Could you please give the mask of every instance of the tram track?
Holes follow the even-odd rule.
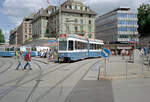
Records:
[[[60,65],[62,64],[50,66],[53,67],[55,66],[55,69],[51,70],[47,72],[43,73],[41,66],[38,64],[37,65],[39,69],[39,74],[36,76],[32,78],[27,80],[28,81],[23,82],[23,81],[28,75],[28,71],[25,72],[23,76],[20,77],[6,82],[2,84],[0,84],[0,86],[3,86],[9,83],[16,82],[15,84],[6,89],[2,92],[0,94],[0,100],[1,100],[11,92],[20,87],[21,87],[21,86],[33,81],[37,81],[36,82],[32,89],[28,95],[25,101],[26,102],[28,102],[31,97],[36,90],[40,83],[42,77],[43,77],[62,68],[66,67],[64,66],[68,66],[71,64]],[[85,65],[88,61],[84,63],[79,66],[68,75],[66,76],[52,87],[47,91],[45,93],[43,96],[46,96],[44,95],[50,92],[50,91],[58,85],[65,80],[74,73],[80,69],[81,69],[81,67]],[[39,101],[38,98],[37,98],[35,102],[38,102]],[[41,95],[40,99],[42,97]]]
[[[87,64],[88,61],[82,64],[75,68],[77,69],[74,70],[70,72],[72,73],[70,73],[63,78],[59,81],[57,82],[45,92],[37,98],[36,97],[35,101],[32,102],[38,102],[48,94],[55,88],[60,84],[70,77],[72,75],[82,68],[83,68],[84,65]],[[87,72],[88,72],[91,67],[90,67]],[[93,64],[91,65],[94,65],[96,63]],[[98,61],[96,61],[97,64]]]
[[[28,101],[37,88],[40,83],[42,76],[42,72],[43,72],[41,67],[38,63],[34,62],[38,67],[39,69],[39,74],[37,78],[36,82],[33,88],[30,92],[25,101],[25,102],[29,102]]]
[[[1,71],[0,72],[0,76],[6,72],[10,69],[11,69],[14,63],[14,62],[9,59],[7,59],[7,62],[6,64],[6,61],[3,60],[3,63],[1,67],[0,68],[4,69]],[[5,68],[6,69],[2,68],[7,64],[7,66],[9,63],[10,65]]]
[[[32,90],[28,96],[27,97],[25,101],[26,102],[28,102],[29,99],[39,84],[40,83],[40,79],[44,76],[57,70],[61,68],[63,66],[60,66],[57,68],[46,73],[42,74],[41,68],[39,64],[37,65],[40,69],[40,74],[39,75],[28,80],[22,83],[20,82],[23,81],[23,78],[24,80],[27,75],[28,75],[29,71],[26,71],[24,75],[20,77],[9,81],[2,84],[0,84],[0,86],[3,86],[9,83],[11,83],[17,81],[17,83],[15,85],[11,86],[5,90],[1,92],[0,93],[0,100],[1,100],[7,95],[11,92],[25,84],[26,84],[35,80],[38,82],[34,85],[34,86]]]
[[[25,72],[23,76],[22,75],[16,83],[5,90],[1,92],[0,93],[0,100],[1,100],[7,95],[19,86],[19,83],[27,76],[28,72]]]
[[[99,60],[97,61],[90,66],[82,76],[78,81],[75,86],[72,88],[74,89],[76,86],[77,84],[78,86],[78,84],[87,74],[90,70],[91,69],[98,63],[101,61]],[[68,102],[68,97],[66,97],[64,102]],[[72,91],[70,92],[70,96],[74,95],[73,94],[73,90]]]
[[[2,68],[5,64],[4,60],[2,60],[0,64],[0,68]]]

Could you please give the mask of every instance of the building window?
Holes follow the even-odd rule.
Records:
[[[91,20],[89,20],[89,24],[91,24]]]
[[[82,33],[83,29],[83,26],[80,26],[80,30]]]
[[[77,9],[80,10],[80,6],[77,6]]]
[[[88,27],[88,32],[91,32],[91,26]]]
[[[129,38],[129,35],[119,35],[119,38]]]
[[[25,33],[27,33],[27,29],[25,29]]]
[[[83,17],[83,14],[80,14],[80,17]]]
[[[29,33],[31,33],[31,28],[29,28]]]
[[[27,38],[27,35],[25,35],[25,38]]]
[[[77,5],[75,5],[75,9],[77,10]]]
[[[81,24],[83,24],[83,19],[80,20]]]
[[[83,10],[83,7],[80,7],[80,10]]]
[[[89,18],[91,18],[91,15],[89,15]]]
[[[69,6],[71,10],[72,8],[71,4],[70,6]]]
[[[76,33],[78,31],[78,27],[76,25],[75,30]]]
[[[119,26],[118,31],[126,31],[135,32],[136,30],[136,28],[130,27],[120,27]]]
[[[75,23],[78,23],[78,19],[75,19]]]

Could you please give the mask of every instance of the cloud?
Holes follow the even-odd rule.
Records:
[[[8,16],[12,19],[12,23],[19,24],[17,23],[22,21],[21,20],[26,16],[27,16],[41,8],[44,8],[48,6],[47,1],[48,0],[5,0],[3,3],[3,8],[1,12],[4,14]]]
[[[113,10],[118,7],[129,7],[132,9],[130,10],[136,11],[136,10],[139,6],[140,4],[144,3],[148,3],[149,2],[150,4],[150,1],[148,0],[123,0],[125,1],[121,0],[82,0],[84,1],[86,5],[90,6],[90,8],[97,12],[99,14],[103,14],[110,11],[111,10]]]
[[[4,0],[3,5],[2,3],[2,8],[1,8],[2,10],[0,12],[1,12],[6,15],[9,16],[13,24],[17,25],[20,24],[22,19],[26,16],[27,16],[32,13],[37,11],[38,9],[47,7],[48,5],[47,0]],[[99,14],[102,14],[114,9],[115,8],[119,7],[120,6],[126,6],[131,7],[133,10],[137,10],[136,9],[139,5],[140,4],[143,2],[150,3],[149,0],[123,0],[125,1],[121,0],[80,0],[82,1],[88,6],[90,6],[93,10]],[[52,4],[58,5],[58,2],[59,0],[49,0],[51,5]],[[66,0],[60,0],[61,3],[62,3]]]

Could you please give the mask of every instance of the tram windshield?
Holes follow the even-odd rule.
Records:
[[[59,50],[64,51],[68,50],[67,49],[67,41],[59,41]]]
[[[68,50],[71,51],[73,50],[73,41],[69,41],[69,43]]]

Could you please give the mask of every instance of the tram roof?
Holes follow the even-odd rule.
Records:
[[[60,39],[74,38],[84,40],[88,40],[92,42],[103,43],[104,44],[103,40],[96,39],[92,39],[85,37],[75,34],[60,34],[59,40]]]
[[[71,38],[75,38],[85,40],[89,40],[87,39],[89,38],[85,37],[75,34],[60,34],[59,40],[60,39],[64,39]]]

